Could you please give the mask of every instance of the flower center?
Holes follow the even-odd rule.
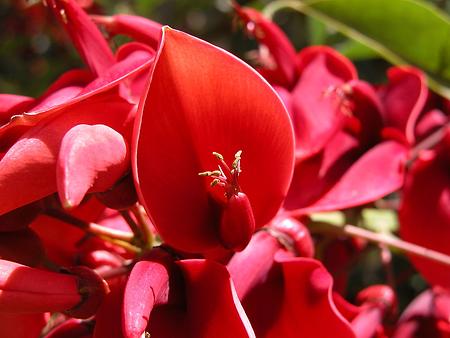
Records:
[[[235,155],[235,158],[230,168],[224,160],[224,157],[220,154],[216,152],[211,153],[215,156],[219,163],[218,170],[201,172],[198,176],[206,176],[212,178],[211,187],[220,186],[224,188],[225,192],[225,195],[229,200],[233,195],[237,195],[241,190],[238,181],[239,174],[241,173],[240,162],[241,158],[242,150],[238,150]]]

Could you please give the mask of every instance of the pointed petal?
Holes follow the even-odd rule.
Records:
[[[273,73],[272,77],[279,79],[278,84],[289,89],[293,86],[298,75],[296,52],[292,44],[282,30],[274,23],[270,20],[266,18],[259,12],[251,8],[241,7],[235,2],[233,2],[234,9],[244,23],[247,33],[257,39],[259,43],[267,47],[275,62],[274,69],[269,70]]]
[[[119,14],[110,17],[102,16],[91,16],[94,22],[103,26],[111,35],[124,34],[139,42],[145,43],[156,50],[160,41],[162,24],[156,22],[140,16]]]
[[[147,326],[153,308],[162,298],[167,297],[169,288],[170,261],[165,257],[166,262],[155,258],[150,261],[140,261],[133,267],[126,285],[124,295],[122,313],[123,311],[122,323],[125,335],[130,338],[137,338],[141,337]]]
[[[343,125],[345,116],[342,110],[342,103],[340,98],[332,92],[333,88],[337,88],[344,83],[357,77],[355,68],[347,59],[329,47],[317,46],[304,49],[298,54],[301,72],[300,77],[292,93],[292,110],[291,114],[296,135],[296,156],[298,160],[306,158],[318,153]]]
[[[221,194],[212,189],[204,178],[198,177],[198,173],[218,166],[211,153],[219,152],[227,158],[233,158],[236,151],[243,150],[242,167],[243,171],[239,178],[242,190],[249,198],[253,211],[257,228],[261,227],[275,215],[284,197],[291,178],[293,159],[293,137],[289,118],[282,104],[271,88],[249,67],[231,55],[205,42],[169,28],[164,28],[163,38],[148,90],[140,108],[133,152],[133,168],[140,198],[164,241],[180,250],[194,252],[204,251],[216,248],[220,245],[217,233],[218,216],[212,202],[213,192],[219,199]]]
[[[94,74],[100,75],[114,63],[114,57],[110,48],[107,42],[98,29],[89,17],[74,0],[48,0],[47,4],[61,24],[70,36],[74,44],[81,56]]]
[[[403,183],[405,165],[407,157],[408,149],[403,145],[394,141],[386,141],[379,144],[367,152],[351,165],[333,186],[317,200],[308,206],[304,206],[302,210],[295,211],[300,214],[321,211],[327,211],[347,208],[368,203],[376,200],[399,189]]]
[[[350,135],[344,132],[338,132],[329,142],[322,152],[312,157],[299,162],[295,168],[294,174],[288,194],[285,201],[284,207],[289,210],[300,209],[312,205],[322,197],[337,181],[345,172],[357,158],[359,154],[358,143],[356,139]]]
[[[384,117],[385,125],[391,127],[395,127],[404,133],[408,141],[412,144],[414,143],[414,131],[416,122],[425,104],[428,95],[428,91],[424,74],[416,68],[403,66],[405,67],[393,67],[389,69],[388,74],[389,82],[387,86],[381,90],[380,95],[385,107],[384,112]]]
[[[62,140],[57,161],[56,178],[60,198],[62,205],[66,208],[71,208],[78,205],[83,199],[85,195],[88,191],[103,191],[111,187],[120,177],[124,175],[129,165],[129,159],[128,146],[122,135],[117,132],[113,129],[104,125],[91,125],[79,124],[68,131],[64,136]]]

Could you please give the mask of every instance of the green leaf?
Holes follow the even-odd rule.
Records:
[[[450,19],[446,14],[430,4],[417,0],[339,0],[287,1],[278,0],[272,3],[266,8],[266,13],[288,7],[302,12],[321,21],[374,50],[390,62],[396,64],[409,64],[420,68],[427,73],[430,87],[445,97],[450,98]]]

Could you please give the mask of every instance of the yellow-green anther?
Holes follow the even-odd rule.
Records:
[[[212,152],[212,153],[218,160],[222,160],[224,159],[222,155],[221,154],[216,152]]]
[[[235,156],[235,160],[233,161],[232,166],[235,169],[239,168],[238,167],[239,162],[241,159],[242,150],[238,150],[240,151],[236,152]]]
[[[215,179],[210,183],[211,187],[213,187],[217,185],[220,181],[220,180],[216,178],[217,179]]]
[[[210,171],[204,171],[206,172],[201,172],[197,174],[200,176],[211,176],[212,172]]]

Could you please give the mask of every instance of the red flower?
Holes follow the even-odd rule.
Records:
[[[64,205],[68,207],[77,206],[87,191],[100,191],[109,187],[124,174],[129,165],[127,146],[135,110],[134,94],[125,95],[123,80],[149,66],[154,52],[141,44],[139,48],[132,44],[123,46],[114,57],[105,40],[88,16],[80,9],[74,1],[50,1],[49,5],[71,36],[80,53],[90,68],[89,71],[72,70],[66,73],[55,82],[42,97],[36,100],[29,98],[10,95],[2,95],[0,100],[5,102],[0,115],[5,124],[0,127],[0,137],[2,141],[0,167],[0,185],[2,192],[0,214],[4,213],[44,197],[58,190]],[[92,143],[86,148],[80,146],[94,130],[101,133],[95,137],[104,141]],[[119,145],[121,151],[112,156],[107,148]],[[106,125],[101,127],[75,127],[82,124],[92,125],[101,124]]]
[[[332,296],[332,278],[319,261],[309,258],[312,254],[312,243],[307,230],[301,223],[291,219],[278,220],[272,222],[266,231],[261,231],[255,234],[245,250],[234,255],[227,266],[235,284],[237,293],[243,305],[257,336],[262,338],[279,337],[355,337],[349,323],[337,309]],[[303,255],[307,253],[308,257],[295,257],[293,253]]]
[[[95,337],[100,338],[124,336],[130,338],[141,337],[145,330],[155,336],[163,338],[168,337],[174,338],[183,337],[202,338],[255,337],[252,329],[235,293],[230,277],[225,267],[212,261],[198,259],[194,260],[181,260],[176,262],[164,250],[154,249],[146,258],[135,265],[129,277],[124,290],[119,288],[110,294],[96,317]]]
[[[140,199],[164,242],[180,250],[192,252],[204,252],[222,247],[242,249],[248,241],[253,230],[253,217],[255,229],[261,227],[276,214],[285,196],[292,175],[293,157],[293,137],[290,122],[282,103],[268,85],[249,67],[231,55],[207,43],[166,27],[163,31],[163,36],[149,86],[140,106],[133,157],[133,168]],[[220,170],[203,173],[212,177],[214,187],[210,186],[211,180],[199,177],[199,173],[216,168]],[[239,238],[230,238],[234,233]]]

